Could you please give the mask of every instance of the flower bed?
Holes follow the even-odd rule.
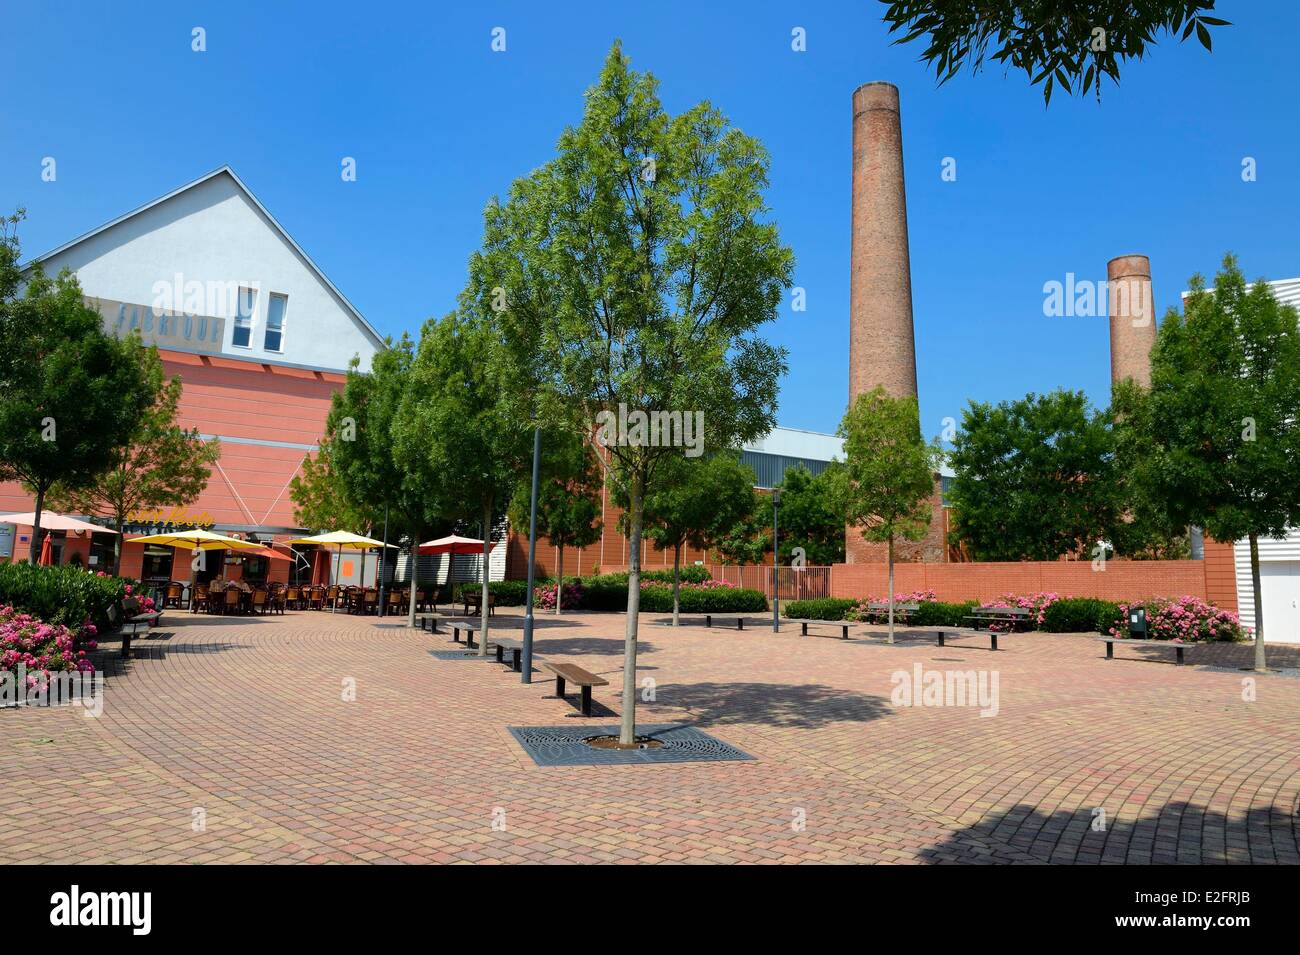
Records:
[[[26,689],[47,683],[51,673],[80,671],[93,673],[94,667],[86,657],[88,651],[96,648],[94,624],[83,626],[80,637],[63,625],[46,623],[29,614],[18,611],[11,605],[0,606],[0,672],[17,672],[21,666],[26,672]]]
[[[89,623],[101,631],[110,625],[109,610],[127,594],[132,582],[126,579],[94,573],[71,566],[53,567],[20,562],[0,564],[0,604],[7,604],[31,614],[41,620],[79,630]]]
[[[1194,596],[1189,595],[1178,598],[1155,598],[1130,604],[1122,603],[1118,605],[1118,617],[1105,632],[1113,636],[1127,638],[1131,636],[1129,629],[1129,610],[1133,607],[1145,607],[1149,638],[1186,643],[1195,643],[1221,641],[1235,642],[1247,639],[1251,631],[1242,627],[1236,614],[1218,608]]]

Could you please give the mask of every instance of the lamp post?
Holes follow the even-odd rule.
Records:
[[[773,632],[779,632],[779,552],[778,515],[781,493],[780,488],[774,488],[772,493],[773,509],[773,547],[774,551],[773,564]]]
[[[382,618],[385,614],[385,598],[384,571],[386,564],[386,551],[388,547],[388,526],[389,508],[386,503],[385,509],[383,541],[384,545],[380,552],[380,559],[378,567],[378,602],[377,615]]]
[[[521,683],[531,684],[534,608],[534,588],[537,512],[541,432],[539,427],[535,427],[534,437],[530,505],[530,521],[526,597],[526,611],[524,621],[521,657]]]

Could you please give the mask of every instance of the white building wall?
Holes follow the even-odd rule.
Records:
[[[345,371],[352,356],[359,355],[364,370],[381,344],[229,173],[222,171],[73,244],[41,262],[46,274],[55,275],[65,266],[75,272],[87,297],[141,305],[154,305],[164,287],[183,294],[185,283],[199,282],[207,289],[236,288],[242,283],[258,289],[249,348],[233,345],[235,303],[233,295],[204,296],[203,314],[226,319],[222,354],[231,357]],[[271,292],[287,295],[282,351],[267,351],[264,347],[267,307]]]
[[[1254,590],[1251,572],[1249,541],[1244,540],[1234,543],[1234,560],[1238,600],[1239,617],[1243,625],[1254,628],[1255,624],[1255,609]],[[1286,538],[1281,540],[1263,538],[1258,541],[1261,571],[1265,564],[1287,563],[1291,569],[1300,567],[1300,529],[1292,529]],[[1266,613],[1266,642],[1280,638],[1294,626],[1292,620],[1272,621]],[[1266,593],[1270,582],[1264,582]]]

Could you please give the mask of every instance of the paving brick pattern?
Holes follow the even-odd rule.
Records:
[[[1197,666],[1103,658],[1101,645],[1080,636],[1018,635],[1005,639],[1006,652],[910,641],[895,646],[749,630],[643,627],[639,677],[653,679],[655,700],[638,705],[644,723],[688,722],[754,756],[754,761],[602,767],[538,767],[522,752],[507,726],[608,725],[619,710],[622,616],[587,614],[540,620],[536,653],[611,677],[588,721],[538,672],[531,686],[496,664],[437,661],[427,651],[452,647],[444,636],[375,627],[374,621],[304,612],[255,621],[170,614],[136,659],[120,664],[106,641],[106,708],[97,720],[72,707],[0,711],[0,863],[18,862],[689,862],[1296,862],[1300,767],[1300,680],[1286,674],[1257,676],[1253,703],[1242,699],[1248,648],[1217,648]],[[893,707],[890,675],[919,663],[927,670],[997,670],[999,714],[985,718],[973,707]],[[1300,666],[1297,650],[1279,648],[1274,657],[1282,666]],[[519,617],[501,610],[493,626],[518,630]]]

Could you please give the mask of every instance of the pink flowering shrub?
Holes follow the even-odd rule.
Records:
[[[1060,595],[1054,592],[1041,592],[1024,595],[1004,594],[993,600],[987,602],[982,606],[1008,608],[1019,608],[1029,610],[1029,629],[1034,630],[1039,629],[1043,625],[1047,608],[1060,599]],[[1005,632],[1012,629],[1012,624],[990,623],[988,629],[995,632]]]
[[[888,595],[868,597],[858,601],[845,615],[845,619],[875,623],[888,622],[888,610],[870,610],[870,604],[888,604]],[[916,591],[895,594],[895,606],[907,604],[920,604],[937,601],[937,596],[933,590],[914,590]]]
[[[558,584],[546,584],[537,586],[534,591],[535,603],[538,608],[544,610],[555,610]],[[581,606],[583,591],[581,583],[564,583],[563,589],[562,609],[576,609]]]
[[[30,615],[17,611],[10,605],[0,606],[0,671],[16,672],[21,665],[26,668],[28,688],[46,683],[51,673],[63,671],[94,672],[94,667],[86,657],[87,651],[95,649],[95,626],[88,624],[82,628],[83,637],[79,639],[65,626],[45,623]]]
[[[1237,642],[1247,639],[1251,629],[1242,627],[1236,614],[1216,607],[1195,596],[1188,595],[1178,598],[1154,598],[1140,602],[1119,604],[1119,618],[1109,629],[1109,635],[1129,638],[1129,611],[1131,607],[1140,606],[1145,608],[1150,638],[1185,643],[1221,641]]]

